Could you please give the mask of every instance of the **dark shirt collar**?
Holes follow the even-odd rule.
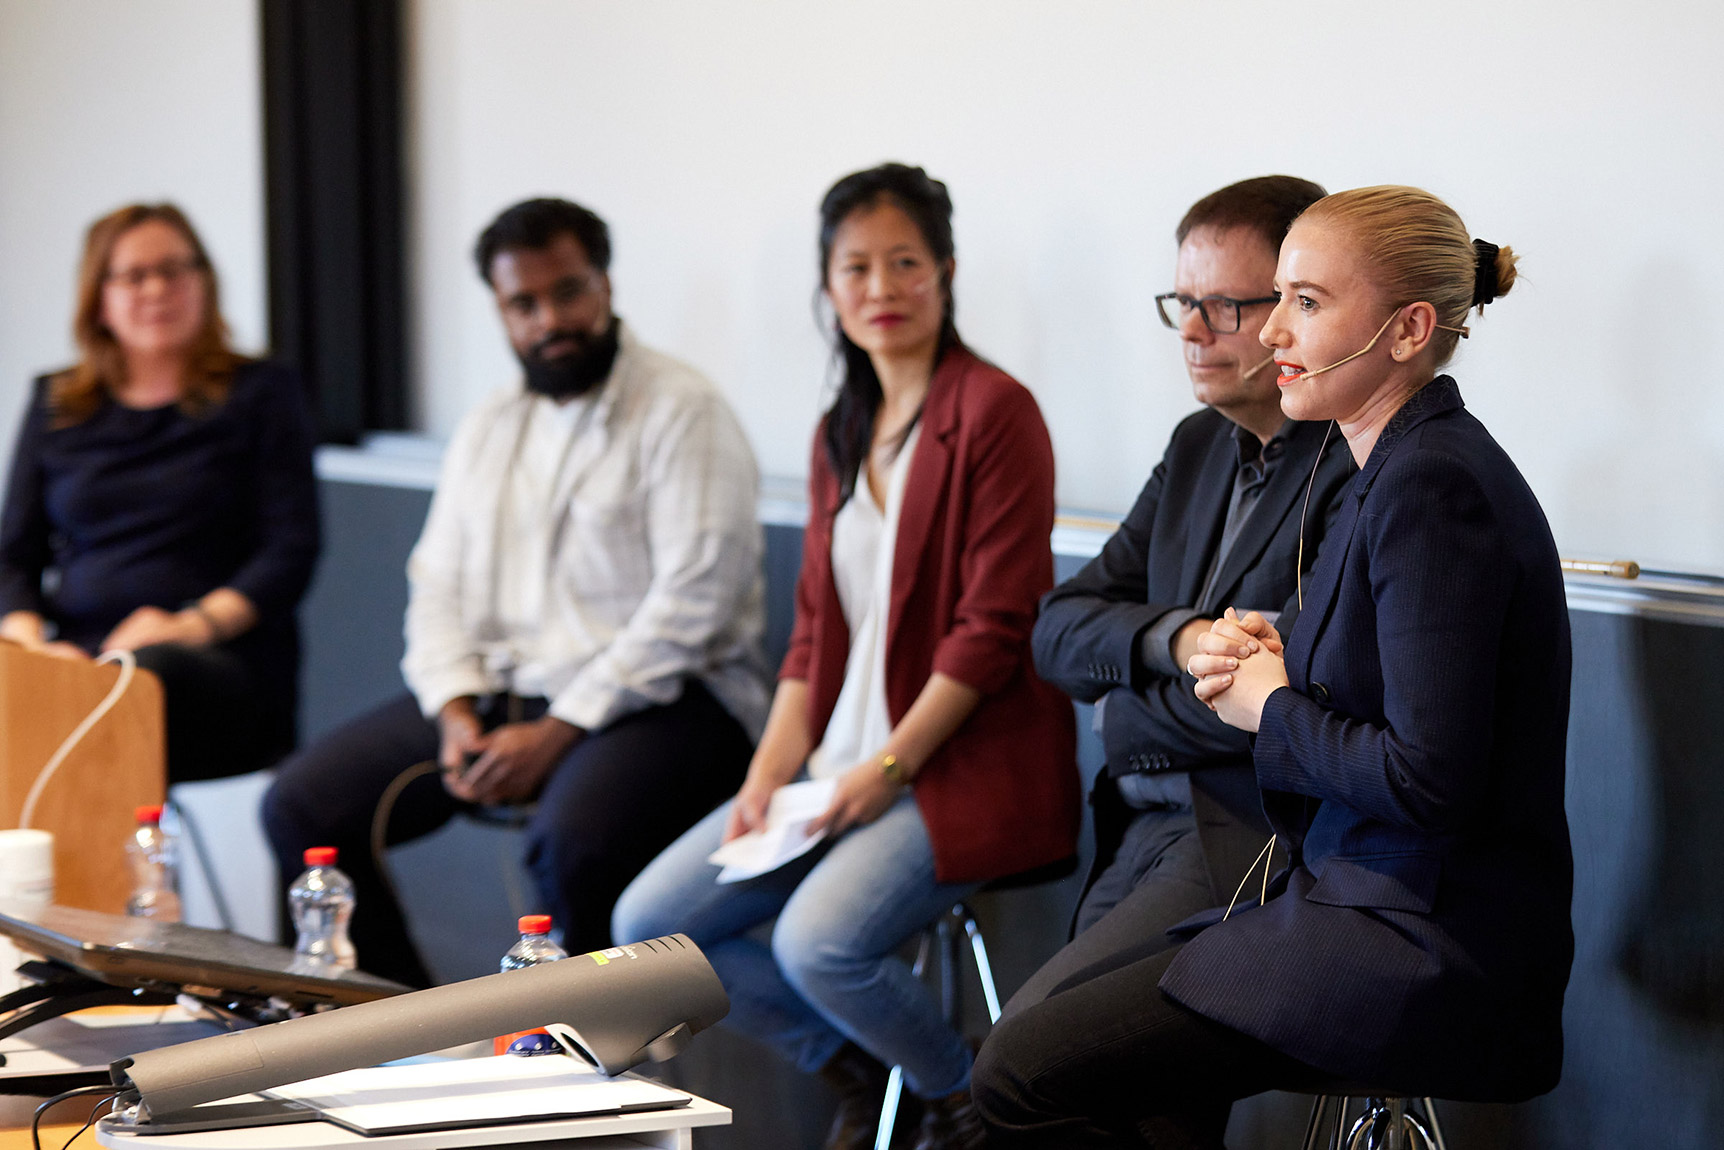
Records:
[[[1440,375],[1414,393],[1390,418],[1376,442],[1361,472],[1364,477],[1359,486],[1361,496],[1395,447],[1413,428],[1431,418],[1465,408],[1456,382],[1449,375]]]
[[[1237,424],[1233,425],[1232,432],[1239,465],[1243,466],[1260,461],[1271,464],[1286,451],[1288,438],[1294,433],[1299,425],[1294,420],[1285,420],[1266,444],[1253,432]]]

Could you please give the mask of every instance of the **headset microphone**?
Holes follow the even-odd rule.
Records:
[[[1378,331],[1364,347],[1336,362],[1320,368],[1307,370],[1295,375],[1292,379],[1307,379],[1332,370],[1366,354],[1374,347],[1386,329],[1399,313],[1398,311],[1387,318]]]
[[[1274,362],[1274,354],[1272,353],[1269,357],[1245,371],[1240,378],[1248,380],[1252,378]]]

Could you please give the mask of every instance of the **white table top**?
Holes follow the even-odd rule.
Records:
[[[697,1127],[730,1124],[731,1110],[696,1096],[687,1107],[619,1115],[586,1117],[519,1124],[368,1137],[324,1121],[167,1135],[141,1136],[102,1124],[95,1131],[98,1142],[111,1150],[328,1150],[364,1146],[382,1150],[454,1150],[467,1147],[492,1147],[580,1140],[580,1150],[610,1150],[614,1147],[689,1146],[687,1131]]]

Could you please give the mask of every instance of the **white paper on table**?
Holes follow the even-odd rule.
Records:
[[[581,1061],[562,1055],[527,1057],[505,1055],[489,1058],[396,1065],[348,1071],[269,1090],[267,1095],[310,1103],[332,1122],[368,1134],[460,1127],[686,1106],[691,1096],[630,1075],[611,1079]]]
[[[765,828],[745,834],[723,845],[708,857],[708,861],[723,868],[717,878],[718,883],[730,883],[767,873],[804,854],[825,837],[825,830],[810,834],[807,826],[829,808],[836,790],[837,777],[805,780],[779,787],[769,801]]]

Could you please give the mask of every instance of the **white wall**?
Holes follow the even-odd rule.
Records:
[[[1564,551],[1724,571],[1724,375],[1708,354],[1724,337],[1724,213],[1716,208],[1724,132],[1724,11],[1698,1],[1463,3],[1417,9],[1364,2],[1200,5],[1142,0],[882,0],[866,5],[773,1],[418,0],[409,4],[413,316],[419,422],[439,435],[486,389],[508,383],[514,370],[467,253],[475,233],[502,205],[546,191],[587,201],[614,224],[619,307],[645,336],[708,369],[734,399],[769,473],[801,476],[825,378],[825,350],[812,320],[814,204],[837,175],[891,157],[922,163],[951,185],[958,207],[960,321],[968,339],[1035,388],[1054,430],[1064,504],[1118,510],[1127,505],[1189,399],[1173,340],[1152,319],[1150,297],[1171,280],[1171,225],[1194,197],[1241,176],[1287,170],[1339,187],[1388,180],[1423,184],[1452,200],[1478,234],[1519,248],[1527,278],[1484,322],[1455,365],[1471,404],[1509,447],[1542,497]],[[213,249],[240,344],[258,348],[266,335],[256,7],[240,0],[0,0],[0,441],[8,444],[30,375],[66,361],[74,263],[83,227],[127,199],[173,197],[189,210]]]
[[[1190,4],[1141,0],[880,0],[864,5],[781,0],[564,3],[547,0],[418,0],[410,5],[414,335],[422,425],[443,434],[479,395],[514,378],[511,359],[467,254],[475,234],[500,207],[531,194],[562,193],[596,208],[614,227],[617,306],[644,336],[708,369],[736,404],[768,473],[805,475],[808,438],[824,396],[825,352],[810,317],[816,202],[835,177],[888,158],[920,163],[950,184],[957,207],[959,321],[967,339],[1035,389],[1054,432],[1064,505],[1126,508],[1179,416],[1192,408],[1174,338],[1153,319],[1151,296],[1171,286],[1173,224],[1192,199],[1241,176],[1290,171],[1338,188],[1385,181],[1420,184],[1451,200],[1478,235],[1521,250],[1525,279],[1484,321],[1454,366],[1470,403],[1519,461],[1544,503],[1564,552],[1724,571],[1724,375],[1708,353],[1724,341],[1724,179],[1724,14],[1714,4],[1661,0],[1633,5],[1571,0],[1395,5],[1366,2]]]
[[[266,336],[260,65],[256,5],[229,0],[0,0],[0,438],[6,457],[34,375],[70,363],[74,352],[70,331],[77,264],[85,228],[97,217],[130,201],[171,199],[185,209],[204,238],[222,279],[223,305],[241,348],[260,348]]]

